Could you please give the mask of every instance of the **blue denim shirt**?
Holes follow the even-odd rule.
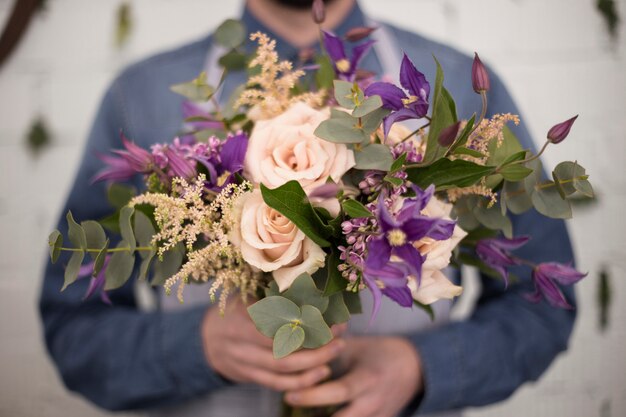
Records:
[[[62,293],[63,261],[46,267],[40,302],[46,344],[65,384],[69,389],[80,393],[99,406],[111,410],[144,409],[176,404],[220,389],[228,383],[210,368],[205,358],[199,330],[208,305],[175,312],[143,312],[138,309],[131,282],[110,294],[114,306],[105,305],[96,297],[82,301],[88,283],[86,279],[71,286]],[[504,290],[502,282],[483,277],[481,294],[474,312],[467,320],[450,323],[429,331],[407,336],[419,352],[424,368],[425,392],[406,411],[423,413],[489,404],[507,398],[524,382],[535,380],[543,373],[558,353],[566,349],[576,312],[552,308],[545,303],[531,304],[519,295],[532,289],[528,271],[516,271],[522,281]],[[68,230],[63,215],[70,209],[78,220],[102,218],[112,211],[105,197],[105,184],[93,184],[89,181],[103,165],[94,155],[120,147],[119,133],[121,129],[139,145],[146,147],[153,143],[169,141],[180,131],[182,118],[180,97],[169,91],[168,86],[194,78],[202,69],[211,41],[209,37],[150,58],[128,68],[114,81],[106,93],[93,124],[80,167],[58,225],[59,230]],[[472,91],[470,79],[471,58],[455,50],[412,33],[388,26],[397,41],[397,48],[404,50],[429,80],[434,80],[433,53],[445,69],[446,85],[456,99],[460,116],[467,117],[480,108],[479,97]],[[573,254],[564,222],[545,218],[533,211],[514,218],[515,235],[532,235],[532,240],[519,254],[533,261],[572,262]],[[490,112],[519,112],[502,82],[492,72],[492,89],[489,94]],[[261,30],[278,39],[278,51],[283,58],[293,59],[298,52],[244,10],[243,20],[249,31]],[[337,31],[341,35],[349,28],[365,24],[363,13],[356,7]],[[380,73],[382,67],[373,53],[364,60],[363,67]],[[226,83],[226,91],[244,81],[244,72],[231,74]],[[522,126],[515,129],[523,145],[531,149],[533,145],[526,129]],[[573,304],[574,292],[567,287],[564,292]]]

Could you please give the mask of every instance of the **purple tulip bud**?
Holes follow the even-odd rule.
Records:
[[[347,32],[345,36],[345,40],[352,42],[357,42],[366,38],[373,32],[378,28],[372,27],[356,27],[351,29]]]
[[[567,120],[552,127],[549,131],[547,135],[548,140],[553,144],[557,144],[564,140],[568,135],[572,126],[578,117],[577,115]]]
[[[490,90],[490,82],[489,75],[484,65],[476,52],[474,60],[472,67],[472,83],[474,91],[479,94],[486,92]]]
[[[316,24],[322,24],[325,20],[326,14],[324,1],[322,0],[314,0],[312,6],[312,13],[313,19]]]
[[[438,140],[439,145],[443,147],[449,147],[453,144],[457,137],[460,128],[461,122],[457,121],[456,123],[443,129],[440,133]]]

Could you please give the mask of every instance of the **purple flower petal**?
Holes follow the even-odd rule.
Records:
[[[372,239],[368,242],[367,246],[368,256],[366,260],[366,266],[376,269],[381,269],[384,265],[388,263],[391,255],[391,247],[388,243],[387,238],[383,236],[378,238]]]
[[[353,48],[352,53],[352,57],[350,61],[350,66],[353,72],[355,71],[366,54],[371,48],[376,41],[372,40],[371,41],[365,42]]]
[[[417,249],[410,244],[405,245],[394,248],[394,254],[401,258],[409,268],[412,275],[417,278],[418,286],[421,282],[421,275],[422,265],[424,261],[424,258]]]
[[[406,94],[398,87],[393,84],[385,82],[374,82],[365,89],[364,94],[367,96],[380,95],[384,108],[397,111],[405,107],[401,99],[406,99]]]
[[[398,111],[392,113],[386,117],[383,122],[384,132],[385,137],[386,139],[391,128],[394,123],[406,120],[418,118],[416,114],[412,109],[407,108],[403,108]]]
[[[537,274],[540,274],[563,285],[572,285],[588,275],[578,271],[570,266],[554,262],[550,262],[548,263],[543,263],[538,265],[535,270]]]
[[[125,159],[101,154],[97,154],[97,157],[107,164],[108,166],[98,172],[92,179],[92,183],[105,180],[120,181],[124,181],[133,177],[137,172],[130,166],[129,162]]]
[[[561,308],[569,309],[573,308],[566,299],[560,288],[548,277],[539,272],[539,274],[536,268],[533,272],[533,278],[535,283],[536,293],[540,292],[543,297],[547,300],[550,305]],[[535,294],[532,298],[537,298],[536,294]]]
[[[222,166],[228,171],[232,173],[238,172],[242,170],[245,157],[248,145],[248,139],[247,135],[243,133],[240,133],[227,138],[222,147],[221,154]]]
[[[381,290],[383,294],[394,301],[398,304],[403,307],[411,307],[413,304],[413,300],[411,291],[407,284],[403,286],[399,287],[386,287]]]
[[[324,46],[333,63],[343,59],[347,58],[342,40],[338,37],[326,31],[323,31]]]
[[[444,219],[436,219],[432,226],[431,230],[427,233],[427,237],[429,237],[435,240],[446,240],[450,238],[453,234],[456,223],[455,221]]]
[[[402,62],[400,72],[400,82],[402,86],[423,103],[427,103],[430,91],[430,85],[423,74],[417,70],[415,66],[405,53]]]
[[[551,128],[548,133],[547,137],[553,144],[557,144],[564,140],[569,134],[572,127],[574,123],[577,119],[579,115],[556,125]]]
[[[168,166],[171,172],[174,176],[179,177],[186,179],[192,178],[196,176],[196,171],[194,166],[187,160],[170,147],[165,150],[165,155],[168,160]]]

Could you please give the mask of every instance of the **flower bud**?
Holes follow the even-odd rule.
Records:
[[[461,122],[459,121],[452,125],[445,128],[441,130],[438,140],[439,145],[446,148],[452,145],[456,139],[460,128]]]
[[[568,135],[572,127],[578,116],[577,114],[576,116],[552,127],[549,131],[547,135],[548,140],[553,144],[557,144],[564,140]]]
[[[474,91],[479,94],[486,92],[490,90],[490,82],[489,75],[484,65],[476,52],[474,60],[472,67],[472,83]]]
[[[314,0],[312,6],[312,13],[313,19],[316,24],[322,24],[325,20],[325,14],[326,14],[324,1],[322,0]]]
[[[356,27],[349,30],[348,31],[345,36],[345,39],[350,42],[357,42],[366,38],[377,28],[373,27]]]

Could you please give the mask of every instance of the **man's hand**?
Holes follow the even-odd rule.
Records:
[[[314,387],[298,390],[293,390],[286,395],[286,401],[295,406],[321,406],[347,404],[333,417],[395,417],[423,388],[421,361],[415,348],[406,340],[398,337],[356,337],[347,340],[346,348],[341,356],[342,365],[347,366],[347,373],[339,379],[324,383]]]
[[[245,383],[255,383],[277,391],[285,391],[298,390],[310,387],[330,376],[331,372],[329,363],[338,356],[345,344],[344,340],[337,338],[319,349],[299,351],[279,360],[273,359],[272,340],[259,332],[254,325],[242,301],[236,296],[229,300],[224,316],[220,316],[218,308],[212,308],[207,311],[202,326],[202,337],[205,354],[210,366],[224,377],[234,382]],[[345,326],[333,327],[333,335],[338,336],[345,330]]]

